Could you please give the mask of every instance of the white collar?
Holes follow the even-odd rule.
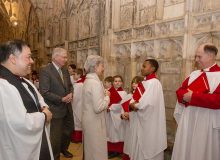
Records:
[[[52,62],[52,63],[56,69],[57,71],[61,68],[57,65],[55,64],[57,63]]]
[[[217,64],[215,62],[213,65],[207,68],[206,68],[202,70],[206,72],[210,71],[210,67],[211,68],[215,65]]]

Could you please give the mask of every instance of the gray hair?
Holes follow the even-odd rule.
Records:
[[[57,47],[53,49],[52,54],[52,59],[53,59],[58,55],[63,54],[61,53],[66,53],[67,52],[66,49],[58,47]]]
[[[85,65],[84,63],[84,68],[87,74],[88,73],[94,73],[95,71],[95,66],[99,65],[100,63],[104,63],[104,61],[102,57],[97,55],[89,55],[86,60]]]

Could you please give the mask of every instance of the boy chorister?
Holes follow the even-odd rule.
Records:
[[[122,87],[123,83],[123,80],[121,76],[119,75],[117,75],[113,77],[113,88],[112,86],[109,90],[111,94],[110,97],[110,103],[107,115],[106,116],[107,129],[108,145],[108,152],[110,153],[109,158],[111,158],[118,155],[118,154],[123,153],[123,149],[124,133],[124,123],[121,118],[121,112],[123,111],[122,107],[120,103],[121,101],[127,94],[123,89]]]
[[[75,142],[82,142],[82,126],[81,122],[82,114],[82,94],[83,84],[85,79],[81,77],[83,77],[83,70],[79,68],[77,68],[74,75],[75,82],[74,85],[74,91],[72,105],[74,120],[74,130],[71,139]]]

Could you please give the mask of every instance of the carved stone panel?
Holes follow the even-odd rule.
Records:
[[[100,19],[99,16],[100,18],[100,13],[98,4],[94,5],[90,8],[90,34],[91,36],[95,36],[97,35],[100,28],[99,23]]]
[[[174,21],[161,23],[156,24],[156,35],[159,36],[170,36],[179,34],[183,34],[184,32],[184,20],[178,20]]]
[[[78,16],[77,15],[73,15],[69,18],[68,22],[69,26],[68,27],[69,30],[68,31],[69,40],[72,41],[73,40],[77,40],[78,36],[78,27],[79,29],[78,20]]]
[[[66,19],[61,19],[60,22],[60,30],[61,34],[60,32],[61,37],[60,38],[63,43],[66,39],[67,38],[66,35],[67,28],[66,27]]]
[[[77,52],[75,51],[70,51],[69,53],[69,57],[68,61],[70,61],[67,63],[71,64],[74,63],[72,64],[77,64]]]
[[[213,13],[206,14],[204,15],[200,15],[194,16],[193,35],[195,33],[197,33],[204,32],[212,30],[219,30],[220,28],[220,12],[215,12]]]
[[[220,1],[218,0],[194,0],[193,7],[193,11],[196,12],[207,12],[207,11],[220,9]]]
[[[88,46],[88,39],[86,39],[78,41],[78,45],[77,48],[82,49],[89,47]]]
[[[156,57],[156,55],[154,53],[154,42],[152,41],[140,41],[142,42],[137,42],[132,45],[132,48],[131,57],[135,58],[139,57],[143,58],[150,57]]]
[[[179,85],[179,80],[178,82],[179,78],[179,75],[171,74],[167,75],[161,74],[160,76],[160,80],[163,86],[163,89],[167,91],[172,91],[174,92],[178,89]]]
[[[130,2],[126,3],[122,5],[121,4],[120,11],[120,28],[126,28],[131,27],[133,20],[133,4]]]
[[[147,26],[136,28],[134,30],[134,39],[139,40],[137,39],[142,39],[151,38],[155,36],[155,29],[154,25],[147,25]]]
[[[183,61],[179,60],[181,61],[169,61],[161,62],[160,67],[160,72],[166,74],[181,74],[182,63],[181,62]]]
[[[126,90],[125,91],[129,92],[131,79],[131,71],[130,64],[131,66],[130,58],[122,57],[118,57],[115,59],[116,69],[116,73],[114,73],[122,76],[124,81],[124,86],[122,87]]]
[[[139,5],[139,11],[138,9],[139,15],[139,21],[141,25],[146,24],[152,22],[156,19],[156,0],[147,0],[149,1],[144,0],[140,0]]]
[[[79,44],[75,41],[76,42],[69,42],[68,46],[68,50],[76,50],[78,45]]]
[[[165,0],[164,5],[165,6],[176,5],[174,4],[182,3],[185,1],[183,0]]]
[[[89,39],[88,42],[88,46],[92,47],[95,46],[95,47],[99,46],[99,37],[93,37]]]
[[[59,44],[60,40],[59,37],[60,39],[60,27],[59,22],[55,22],[57,23],[53,23],[53,36],[52,34],[53,38],[53,44],[55,45]]]
[[[77,67],[80,68],[84,68],[84,64],[88,55],[88,50],[84,49],[86,50],[78,50],[77,53]]]
[[[130,57],[131,53],[131,44],[121,44],[119,45],[114,45],[114,52],[112,53],[112,57],[120,57],[118,58],[123,57],[128,57],[126,58]]]
[[[80,40],[82,38],[88,37],[89,35],[89,10],[85,10],[87,11],[81,12],[82,13],[78,14],[79,18],[79,27],[80,25],[79,30],[79,36]]]
[[[115,32],[116,39],[116,43],[123,42],[124,41],[128,41],[132,39],[132,30],[130,29],[126,30],[123,30],[119,32]]]
[[[173,59],[177,59],[182,58],[182,53],[183,39],[181,38],[179,39],[169,40],[163,39],[165,40],[160,40],[159,43],[160,48],[159,49],[159,58],[164,59],[168,59],[172,58]]]

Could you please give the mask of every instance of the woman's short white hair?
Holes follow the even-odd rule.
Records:
[[[104,63],[104,61],[102,57],[97,55],[89,55],[86,60],[85,65],[84,63],[84,68],[87,74],[88,73],[94,73],[95,71],[95,66],[99,65],[100,63]]]

